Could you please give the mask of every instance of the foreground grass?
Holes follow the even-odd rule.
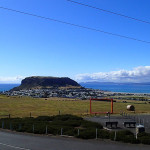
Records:
[[[61,114],[67,114],[82,115],[89,114],[89,100],[77,100],[73,99],[57,98],[52,98],[44,99],[40,98],[22,97],[9,97],[2,95],[0,95],[0,117],[4,117],[6,115],[11,114],[11,117],[29,117],[31,112],[32,117],[48,115],[56,115],[60,113]],[[150,104],[145,104],[144,102],[140,102],[130,101],[126,103],[122,103],[121,101],[117,101],[114,105],[114,113],[118,113],[118,114],[122,111],[127,112],[125,107],[129,104],[133,104],[135,106],[136,112],[137,113],[150,113]],[[97,111],[104,112],[110,111],[111,106],[109,102],[103,102],[93,101],[92,104],[93,111]]]

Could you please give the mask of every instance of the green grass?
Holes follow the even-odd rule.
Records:
[[[0,117],[2,117],[5,115],[11,114],[11,117],[29,117],[31,111],[33,117],[40,116],[45,116],[56,115],[60,112],[62,114],[66,114],[83,115],[87,114],[87,110],[89,114],[89,100],[77,100],[61,98],[49,98],[46,100],[41,98],[37,98],[23,97],[22,98],[18,97],[9,97],[2,95],[0,95]],[[129,104],[133,104],[135,107],[136,113],[150,113],[150,104],[145,104],[143,103],[139,104],[134,102],[136,101],[128,101],[131,103],[123,103],[119,101],[120,102],[114,103],[114,113],[120,113],[120,111],[124,111],[127,112],[126,107]],[[106,112],[109,111],[111,106],[109,102],[104,102],[92,101],[92,111]]]

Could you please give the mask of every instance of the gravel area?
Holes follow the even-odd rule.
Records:
[[[110,120],[108,116],[102,116],[86,117],[85,119],[90,121],[97,122],[101,124],[105,127],[106,127],[106,122],[111,121],[117,121],[118,123],[118,127],[117,129],[115,128],[109,128],[108,126],[108,129],[112,130],[118,130],[127,129],[133,132],[134,134],[135,132],[135,128],[133,127],[124,127],[124,124],[122,123],[127,122],[134,122],[135,120],[136,124],[136,125],[140,125],[138,124],[144,125],[145,129],[146,132],[150,133],[150,114],[141,114],[143,115],[137,114],[139,115],[122,115],[124,116],[120,115],[116,116],[117,115],[111,115],[110,118]]]

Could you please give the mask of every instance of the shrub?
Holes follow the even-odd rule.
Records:
[[[95,138],[96,134],[96,127],[97,129],[101,129],[104,128],[100,124],[84,120],[80,117],[72,115],[58,115],[56,116],[40,116],[35,118],[31,117],[21,118],[8,118],[0,119],[0,124],[2,125],[3,122],[4,126],[2,126],[6,129],[10,129],[15,130],[21,132],[26,132],[38,134],[45,134],[46,132],[46,125],[47,127],[47,133],[49,134],[60,135],[61,133],[61,128],[63,128],[63,134],[67,135],[76,136],[77,136],[78,130],[75,128],[78,127],[84,128],[80,130],[80,137],[86,139],[91,138]],[[104,135],[103,138],[108,136]],[[34,130],[33,127],[33,123],[34,125]]]
[[[98,128],[96,129],[102,129],[103,127],[101,124],[94,122],[83,120],[81,122],[81,126],[84,128],[96,128],[94,129]]]
[[[128,130],[123,130],[125,131],[117,131],[116,134],[116,140],[119,141],[128,142],[128,138],[131,138],[131,136],[134,136],[132,132]]]
[[[112,140],[114,140],[115,134],[114,130],[113,132],[112,130],[109,134],[109,138]]]
[[[21,129],[20,131],[23,132],[33,133],[33,124],[24,124]]]
[[[150,137],[150,133],[142,132],[140,134],[139,132],[137,136],[139,137],[148,136]]]
[[[76,135],[76,130],[73,128],[68,128],[64,130],[63,128],[63,135],[73,136]]]
[[[148,136],[143,136],[139,138],[138,138],[142,144],[146,144],[150,145],[150,137]]]
[[[127,143],[134,143],[138,144],[139,142],[139,140],[135,140],[137,139],[133,136],[135,135],[127,135],[120,141]]]
[[[34,125],[34,133],[37,134],[45,134],[46,132],[46,125],[41,123],[39,124],[40,123]]]
[[[34,119],[37,121],[52,121],[54,118],[54,116],[40,116]]]
[[[110,131],[106,130],[98,130],[98,138],[107,139],[111,138],[110,137]]]
[[[83,120],[83,118],[81,117],[76,116],[68,114],[64,115],[60,115],[54,116],[54,120],[59,120],[63,121],[72,120],[77,120],[75,121],[79,120]]]
[[[80,134],[76,136],[76,137],[84,139],[92,139],[96,138],[96,130],[92,129],[83,129],[85,130],[80,130]]]
[[[138,140],[143,144],[149,144],[150,146],[150,133],[142,132],[143,133],[139,133],[138,136]]]
[[[52,122],[49,124],[54,125],[59,125],[61,127],[65,126],[76,127],[80,126],[81,122],[80,124],[80,121],[70,120],[63,121],[59,120],[56,120]]]
[[[58,135],[56,134],[58,134],[58,130],[59,130],[61,129],[54,126],[48,126],[47,129],[48,134]]]

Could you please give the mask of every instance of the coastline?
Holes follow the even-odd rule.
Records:
[[[105,94],[110,94],[108,93],[113,94],[117,94],[117,93],[121,94],[125,94],[138,95],[149,95],[150,97],[150,93],[134,93],[122,92],[116,92],[108,91],[104,91]]]
[[[85,88],[94,90],[98,90],[102,92],[104,92],[104,94],[116,94],[131,95],[146,96],[150,96],[150,93],[144,92],[146,93],[138,92],[122,92],[116,91],[104,90],[99,88],[99,90],[97,87],[95,88],[91,86],[92,87],[87,86],[89,87],[82,86]],[[0,84],[0,92],[3,92],[8,91],[13,88],[20,85],[21,84]]]
[[[83,86],[83,87],[97,90],[102,90],[104,92],[115,93],[134,94],[150,94],[150,85],[144,84],[146,85],[142,84],[141,85],[129,84],[131,85],[123,84],[111,84],[113,83],[107,84],[100,83],[98,84],[87,84],[85,83],[80,85]]]

